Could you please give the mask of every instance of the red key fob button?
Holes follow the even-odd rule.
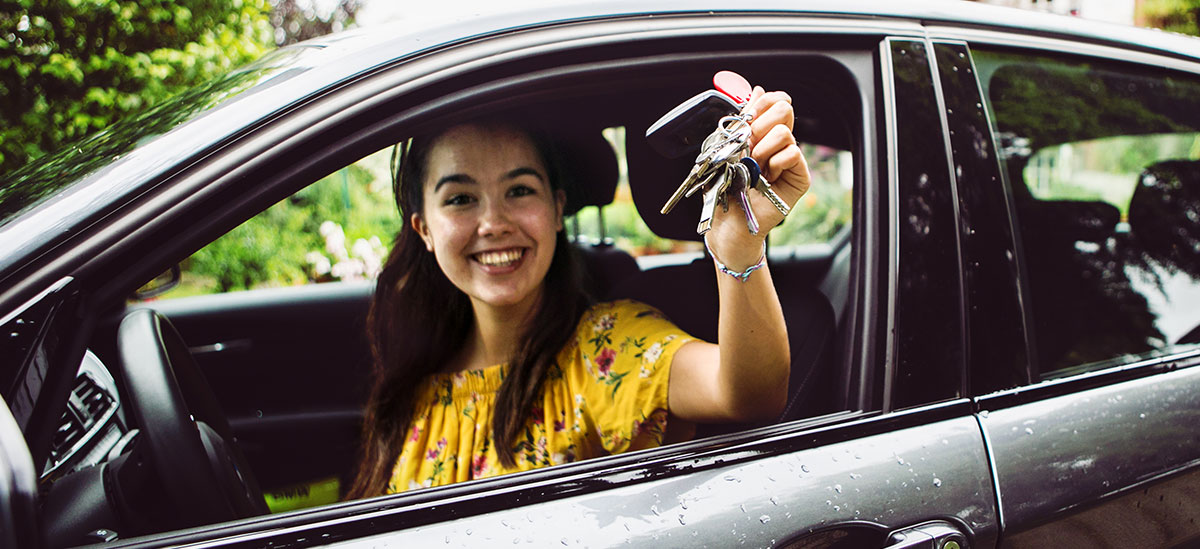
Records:
[[[749,82],[743,76],[731,71],[720,71],[714,75],[713,81],[715,89],[730,97],[739,104],[744,104],[751,98],[752,92],[752,88]]]

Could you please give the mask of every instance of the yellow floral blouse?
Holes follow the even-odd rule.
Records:
[[[666,424],[669,369],[675,350],[692,339],[649,305],[627,300],[595,305],[582,316],[573,339],[557,354],[557,364],[549,369],[543,385],[540,404],[536,400],[522,435],[516,439],[517,469],[504,469],[492,444],[492,412],[507,364],[476,370],[429,376],[418,393],[415,415],[387,488],[390,493],[475,479],[662,445]]]

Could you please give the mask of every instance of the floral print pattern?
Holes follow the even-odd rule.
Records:
[[[507,371],[507,365],[498,365],[480,370],[433,375],[425,381],[419,393],[415,418],[409,427],[388,488],[389,492],[424,488],[661,445],[668,424],[667,389],[670,362],[676,350],[691,339],[651,307],[630,300],[595,305],[580,318],[575,337],[559,352],[556,364],[549,368],[542,386],[542,395],[528,414],[526,423],[514,442],[516,469],[503,468],[493,445],[491,419],[497,393]]]

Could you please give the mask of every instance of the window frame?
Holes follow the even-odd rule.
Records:
[[[350,159],[375,149],[399,128],[431,120],[479,94],[498,95],[502,87],[532,86],[541,78],[566,78],[555,71],[515,70],[521,77],[498,83],[492,71],[484,83],[452,95],[440,90],[468,77],[443,74],[468,70],[455,65],[463,57],[484,56],[465,50],[392,68],[394,74],[376,75],[316,99],[184,171],[114,215],[85,244],[113,239],[118,243],[89,258],[78,270],[87,280],[103,280],[89,288],[97,303],[119,301],[137,280],[161,271],[183,249],[195,249],[293,192]],[[258,530],[261,522],[279,527],[308,525],[318,515],[341,521],[371,510],[398,517],[434,516],[423,506],[500,488],[503,495],[494,500],[496,508],[510,504],[512,499],[606,489],[615,481],[633,482],[642,476],[672,476],[691,471],[679,465],[685,461],[714,465],[775,453],[783,453],[963,415],[965,401],[939,405],[936,412],[910,413],[900,417],[875,418],[876,412],[851,411],[657,449],[439,489],[317,509],[299,514],[251,519],[230,526],[212,525],[187,534],[173,533],[164,538],[176,543]],[[870,290],[885,285],[884,239],[878,234],[887,230],[879,218],[887,208],[865,191],[855,201],[854,215],[865,220],[854,224],[850,298],[847,313],[847,357],[867,379],[878,367],[882,314],[874,301],[883,298]],[[863,107],[861,155],[856,159],[859,187],[870,188],[879,153],[871,144],[876,119],[875,102],[860,96]],[[854,33],[840,27],[833,31],[817,26],[815,36],[804,29],[787,31],[799,41],[819,39],[830,34],[882,37],[878,29],[869,26]],[[858,410],[878,410],[878,392],[864,384],[849,406]],[[788,50],[754,48],[696,55],[713,59],[736,55],[795,54]],[[524,52],[527,36],[518,35],[473,45],[484,51],[500,49],[493,42],[503,42]],[[740,34],[748,29],[716,21],[708,34]],[[370,113],[402,103],[408,105],[383,120],[370,120]],[[187,211],[207,210],[217,213],[198,222],[183,219]],[[690,58],[685,53],[654,57],[647,62],[659,63]],[[417,76],[425,60],[434,65],[433,75]],[[180,235],[168,246],[160,246],[162,233]],[[604,44],[617,43],[628,36],[617,34],[605,37]],[[511,62],[520,66],[543,62],[534,57]],[[574,67],[591,71],[604,63],[592,62]],[[899,25],[901,34],[915,34],[915,26]],[[590,48],[598,46],[594,37],[579,40]],[[875,89],[875,82],[863,83],[863,94]],[[254,190],[246,191],[245,181],[258,182]],[[471,513],[483,512],[484,507],[473,505]],[[877,64],[870,78],[879,78]],[[615,63],[627,64],[632,55]],[[437,79],[438,88],[426,84]]]

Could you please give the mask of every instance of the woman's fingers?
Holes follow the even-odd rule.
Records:
[[[753,147],[751,154],[762,168],[764,177],[775,184],[781,183],[792,192],[784,193],[790,204],[797,200],[809,189],[809,175],[806,162],[790,129],[783,124],[775,124]]]

